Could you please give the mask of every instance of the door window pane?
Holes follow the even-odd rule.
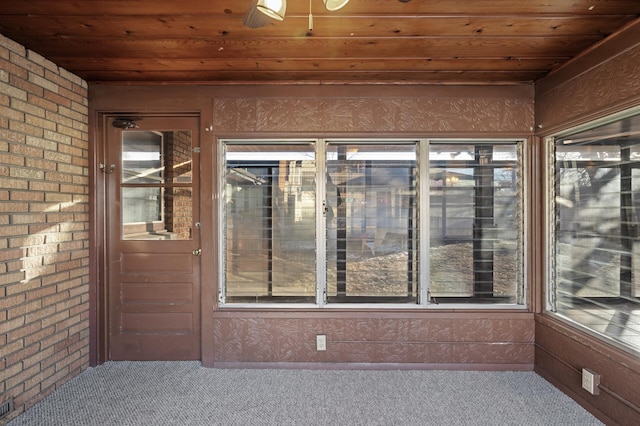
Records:
[[[191,185],[192,179],[192,140],[190,131],[145,131],[130,130],[122,132],[121,212],[123,224],[123,239],[191,239],[193,230],[193,197]]]

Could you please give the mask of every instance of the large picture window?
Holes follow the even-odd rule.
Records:
[[[551,310],[576,322],[607,339],[640,351],[640,242],[638,228],[640,217],[640,115],[635,115],[553,139],[551,148],[554,160],[553,173],[555,182],[550,199],[552,215],[550,227],[552,234],[550,249],[553,259],[550,275],[549,304]]]
[[[371,140],[247,141],[221,140],[221,234],[224,238],[221,266],[221,304],[309,304],[315,306],[333,306],[377,304],[429,307],[482,304],[513,306],[523,304],[523,226],[522,141],[444,140]]]

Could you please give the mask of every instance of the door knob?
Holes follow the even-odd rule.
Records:
[[[192,254],[195,256],[200,256],[202,252],[201,248],[197,248],[192,251]]]

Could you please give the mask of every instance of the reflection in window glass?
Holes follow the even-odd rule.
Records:
[[[552,273],[555,283],[552,296],[553,310],[619,343],[640,350],[640,243],[638,230],[640,215],[640,116],[634,116],[576,134],[557,139],[555,143],[555,186],[553,195],[555,220],[551,250],[554,254],[554,269]]]
[[[308,144],[296,145],[281,145],[230,145],[226,146],[224,179],[225,185],[224,210],[226,247],[225,262],[226,301],[249,302],[269,301],[274,302],[303,301],[315,302],[316,259],[315,173],[315,155],[313,146]]]
[[[122,182],[126,184],[145,183],[163,183],[163,169],[161,161],[163,146],[163,138],[161,133],[148,131],[128,131],[123,132],[122,163],[123,167]]]
[[[520,163],[517,144],[456,144],[435,142],[430,144],[429,160],[430,200],[430,294],[439,303],[469,301],[503,303],[515,303],[519,301],[522,282],[522,239]]]
[[[330,144],[327,149],[326,212],[327,238],[327,290],[329,302],[417,302],[417,235],[416,145],[389,145]]]
[[[191,185],[192,177],[192,146],[191,133],[187,131],[143,131],[132,130],[123,132],[122,147],[121,211],[123,226],[123,239],[192,239],[193,206]]]
[[[331,306],[342,304],[387,304],[423,307],[451,302],[520,305],[524,303],[523,264],[522,141],[477,142],[473,141],[318,141],[312,142],[224,141],[221,145],[223,156],[221,222],[220,230],[225,240],[221,257],[222,303],[303,302]]]

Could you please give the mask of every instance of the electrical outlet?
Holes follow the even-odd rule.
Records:
[[[600,375],[596,373],[591,370],[582,368],[582,388],[588,392],[594,395],[599,395]]]
[[[316,343],[317,351],[326,351],[326,335],[316,335]]]

